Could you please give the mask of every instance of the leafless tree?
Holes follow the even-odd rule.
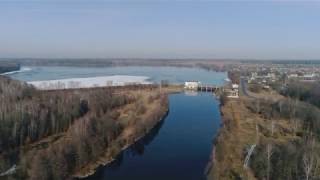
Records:
[[[260,113],[261,108],[261,104],[260,99],[256,99],[256,113]]]
[[[312,138],[308,140],[307,141],[306,149],[303,155],[303,170],[305,175],[305,179],[307,180],[311,179],[313,174],[317,164],[317,159],[315,149],[315,140],[312,136]]]
[[[258,144],[259,140],[259,127],[257,121],[256,123],[256,144]]]
[[[270,143],[268,143],[266,147],[267,164],[267,180],[271,179],[270,178],[271,161],[271,158],[273,154],[273,145]]]
[[[271,136],[275,135],[274,134],[274,126],[275,128],[274,120],[271,120]]]

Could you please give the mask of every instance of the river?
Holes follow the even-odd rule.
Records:
[[[120,154],[113,163],[99,168],[95,174],[86,179],[128,180],[129,179],[142,180],[164,180],[168,179],[173,180],[198,180],[205,179],[205,170],[211,154],[213,142],[219,128],[221,121],[219,107],[219,103],[211,93],[196,93],[184,92],[169,95],[169,112],[166,118],[149,133],[143,138]],[[172,83],[181,83],[188,80],[197,80],[206,83],[221,85],[226,77],[226,73],[221,73],[199,69],[168,67],[127,67],[105,68],[88,68],[66,67],[29,67],[32,70],[10,75],[10,76],[17,79],[26,81],[43,80],[83,77],[90,77],[106,75],[131,75],[148,76],[152,81],[157,82],[161,80],[166,80]]]
[[[96,174],[86,179],[93,179],[124,180],[132,179],[137,180],[164,180],[168,179],[177,180],[198,180],[205,179],[205,169],[210,157],[213,139],[216,135],[220,124],[220,115],[218,105],[218,101],[209,93],[201,93],[195,96],[190,96],[183,93],[170,95],[169,113],[162,123],[157,126],[144,138],[130,147],[118,156],[117,160],[111,164],[107,166],[99,168]]]

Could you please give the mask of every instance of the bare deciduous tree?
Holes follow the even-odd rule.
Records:
[[[273,145],[270,143],[268,143],[266,147],[267,164],[267,180],[271,179],[270,178],[271,161],[271,159],[273,152]]]
[[[308,180],[311,178],[316,168],[317,163],[317,159],[315,149],[315,139],[312,137],[311,139],[307,140],[306,149],[303,155],[303,159],[302,157],[303,163],[303,170],[305,175],[305,179]]]

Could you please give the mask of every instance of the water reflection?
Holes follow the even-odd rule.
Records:
[[[197,96],[198,95],[198,91],[190,90],[185,90],[184,92],[186,96]]]
[[[148,146],[155,138],[158,134],[165,121],[166,120],[162,120],[152,129],[151,129],[149,133],[148,133],[142,138],[132,145],[127,149],[126,150],[121,152],[112,163],[109,164],[109,165],[101,167],[98,168],[95,174],[85,179],[103,179],[105,170],[106,167],[110,170],[116,170],[121,167],[122,164],[125,158],[123,157],[128,157],[141,156],[144,154],[146,146]]]
[[[14,168],[19,157],[19,151],[17,150],[13,150],[4,153],[0,153],[0,180],[2,179],[6,179],[7,178],[5,174],[9,171],[8,170],[12,169],[13,166]]]
[[[205,180],[206,178],[204,171],[206,167],[212,151],[212,138],[214,138],[220,125],[220,115],[218,101],[213,97],[211,93],[200,93],[196,96],[189,96],[184,93],[177,93],[169,96],[169,106],[170,112],[163,123],[159,124],[148,134],[142,139],[133,145],[118,156],[117,160],[110,165],[100,168],[97,174],[87,179],[129,180],[127,179],[148,180],[163,180],[167,179],[174,180]]]

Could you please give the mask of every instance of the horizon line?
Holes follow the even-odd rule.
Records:
[[[218,61],[320,61],[320,58],[304,59],[284,58],[271,58],[273,59],[267,58],[199,58],[195,57],[177,58],[173,58],[143,57],[0,57],[0,61],[7,60],[197,60]]]

